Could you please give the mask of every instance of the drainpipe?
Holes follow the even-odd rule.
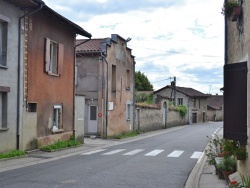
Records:
[[[102,58],[106,63],[107,67],[107,71],[106,84],[106,115],[105,113],[106,117],[106,124],[104,134],[105,132],[105,138],[107,138],[107,133],[108,119],[108,63],[105,57],[101,51],[101,54],[100,54]]]
[[[76,71],[75,73],[76,67],[76,48],[84,43],[85,43],[91,40],[91,38],[78,44],[74,46],[74,68],[73,83],[74,87],[73,88],[73,136],[75,139],[75,134],[76,130],[74,129],[76,129],[75,124],[75,105],[76,89]]]
[[[21,71],[21,51],[21,21],[24,17],[33,15],[35,13],[41,10],[45,4],[43,1],[39,8],[27,14],[25,14],[19,18],[19,25],[18,30],[19,28],[18,35],[18,63],[17,72],[18,76],[17,87],[17,134],[16,149],[19,150],[20,134],[20,101],[20,93],[21,77],[20,79]]]
[[[224,51],[225,49],[224,54],[224,63],[226,66],[228,59],[227,53],[228,43],[227,39],[228,37],[228,29],[226,16],[223,18],[225,18],[224,21],[225,25],[224,23],[224,36],[225,34],[224,41],[225,39],[224,44],[224,49],[225,47]],[[227,3],[227,0],[224,0],[224,3]]]

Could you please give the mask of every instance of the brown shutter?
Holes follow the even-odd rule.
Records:
[[[64,53],[64,45],[60,43],[59,42],[58,49],[58,75],[61,75],[63,72],[63,67]]]
[[[248,73],[247,65],[247,61],[242,63],[238,63],[230,64],[224,66],[224,138],[239,141],[243,144],[246,144],[247,140],[247,71]]]
[[[50,58],[50,39],[46,38],[45,39],[45,72],[49,72]]]

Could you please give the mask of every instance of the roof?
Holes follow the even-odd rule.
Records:
[[[210,106],[212,108],[217,109],[221,109],[223,105],[224,101],[223,103],[223,95],[212,95],[208,98],[207,102],[208,106]]]
[[[22,9],[27,8],[31,11],[33,11],[39,8],[39,7],[43,7],[42,8],[41,10],[38,10],[38,12],[46,17],[51,20],[57,23],[57,24],[70,30],[76,34],[77,34],[90,38],[92,37],[92,35],[79,26],[61,15],[46,5],[45,4],[43,1],[39,0],[4,0]]]
[[[76,47],[77,45],[76,50],[78,52],[100,52],[101,50],[101,43],[105,42],[105,39],[90,39],[92,40],[84,39],[78,39],[80,40],[76,40]]]
[[[192,88],[182,87],[180,87],[176,86],[176,91],[177,91],[186,95],[190,97],[209,97],[209,95],[207,94],[205,94]],[[173,89],[173,87],[169,85],[166,86],[156,91],[154,91],[154,94],[156,94],[161,91],[167,89]]]

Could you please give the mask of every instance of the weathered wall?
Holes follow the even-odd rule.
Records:
[[[23,15],[23,11],[16,7],[6,2],[7,1],[0,0],[0,16],[8,17],[9,21],[8,26],[7,51],[7,67],[0,66],[0,87],[9,87],[10,91],[7,94],[7,128],[1,128],[0,124],[0,153],[15,149],[16,149],[17,127],[17,83],[18,79],[17,77],[18,55],[18,19]],[[20,90],[20,94],[21,104],[22,106],[22,96],[23,90],[21,86]],[[21,71],[22,69],[22,57],[23,57],[21,53]],[[21,44],[21,52],[23,51],[23,47]],[[21,37],[21,42],[23,39],[23,34]],[[21,78],[22,81],[22,75]]]
[[[113,103],[114,109],[108,111],[108,117],[107,136],[111,136],[119,134],[133,129],[133,111],[134,107],[133,102],[134,84],[133,79],[134,81],[134,60],[131,55],[131,50],[127,49],[126,44],[124,39],[118,37],[116,42],[111,42],[111,47],[107,46],[107,59],[109,72],[108,79],[108,101]],[[112,91],[112,65],[116,65],[116,76],[115,74],[116,82],[116,92]],[[127,104],[131,104],[130,117],[129,121],[127,118],[126,109]],[[131,71],[130,72],[130,82],[131,83],[127,84],[127,70]],[[126,87],[129,86],[129,89]]]
[[[75,98],[75,138],[76,138],[81,141],[83,142],[84,138],[84,121],[85,105],[85,98],[84,96],[76,95]]]
[[[139,129],[143,131],[150,131],[165,128],[163,115],[164,111],[162,103],[161,107],[144,106],[140,105],[136,105],[136,112],[135,129]],[[186,120],[179,115],[181,114],[177,111],[166,108],[166,128],[168,128],[172,127],[186,124]]]
[[[73,125],[74,121],[73,116],[74,86],[73,82],[74,70],[74,44],[75,36],[72,32],[65,28],[60,27],[60,25],[56,24],[52,21],[38,13],[33,14],[29,20],[28,43],[28,93],[27,102],[37,102],[37,125],[32,127],[37,130],[37,136],[39,137],[40,143],[47,143],[47,141],[41,141],[43,136],[46,140],[48,135],[49,136],[58,138],[61,135],[52,135],[53,106],[57,104],[62,105],[62,126],[63,132],[73,132]],[[63,62],[63,67],[62,74],[58,76],[50,75],[45,72],[45,38],[47,37],[54,41],[64,45]],[[29,126],[28,121],[24,120],[25,124],[23,125],[24,133],[23,131],[24,136],[29,136],[27,133]]]
[[[228,64],[241,62],[248,61],[247,92],[248,93],[250,93],[250,81],[249,68],[250,36],[250,19],[249,21],[250,13],[250,0],[245,0],[242,5],[243,17],[239,21],[235,22],[231,22],[230,19],[227,21],[228,29],[228,36],[227,40],[228,44],[227,54]],[[250,174],[250,157],[249,157],[244,161],[238,161],[238,165],[237,169],[241,174],[248,175]],[[248,110],[247,115],[248,113],[247,124],[247,131],[248,139],[247,143],[250,143],[250,118],[249,113],[250,99],[250,95],[248,95],[247,102]],[[249,154],[250,152],[250,144],[246,145]]]
[[[222,121],[223,119],[223,111],[221,110],[207,110],[207,120],[210,121]]]

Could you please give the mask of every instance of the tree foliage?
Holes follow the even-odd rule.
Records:
[[[149,81],[146,75],[145,74],[140,72],[141,71],[136,71],[135,74],[135,89],[138,91],[153,91],[153,86]]]

